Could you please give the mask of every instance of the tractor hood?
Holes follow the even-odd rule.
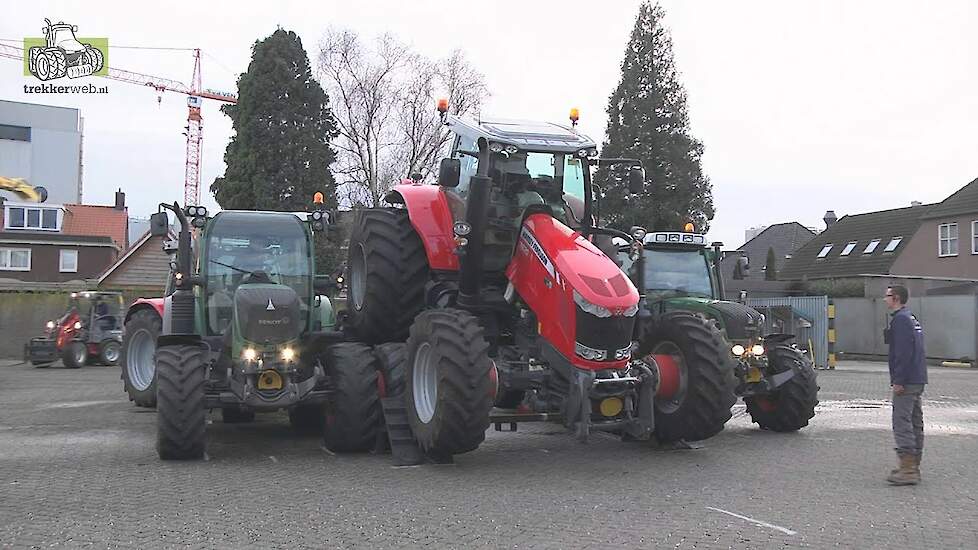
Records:
[[[698,297],[677,297],[664,300],[663,305],[665,310],[683,310],[699,312],[716,319],[725,330],[729,340],[745,340],[754,338],[760,335],[764,317],[756,310],[748,306],[736,302],[722,301]]]
[[[298,338],[302,329],[300,302],[297,293],[289,286],[273,284],[245,284],[237,288],[234,294],[234,310],[237,327],[243,339],[258,344],[279,344]]]

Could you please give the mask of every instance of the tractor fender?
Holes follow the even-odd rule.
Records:
[[[401,184],[395,186],[385,197],[385,201],[391,204],[402,204],[406,206],[411,224],[417,232],[424,246],[431,270],[459,271],[459,261],[455,251],[456,247],[453,228],[454,218],[450,200],[458,202],[457,208],[461,208],[461,200],[448,195],[442,187],[433,185]]]
[[[154,310],[162,320],[164,313],[164,298],[139,298],[130,305],[126,312],[124,323],[127,323],[136,312],[144,310]]]

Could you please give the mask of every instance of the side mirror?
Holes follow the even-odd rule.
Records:
[[[638,166],[634,166],[630,168],[628,175],[628,186],[630,194],[639,194],[645,191],[645,181],[646,177],[644,168]]]
[[[150,231],[152,236],[165,236],[169,231],[169,224],[167,212],[157,212],[150,217]]]
[[[454,188],[458,186],[460,180],[461,164],[460,159],[449,158],[445,158],[440,161],[438,183],[442,187]]]

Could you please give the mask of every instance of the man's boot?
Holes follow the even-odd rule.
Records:
[[[914,460],[914,470],[919,479],[920,477],[920,466],[922,455],[923,454],[911,455]],[[901,468],[898,467],[891,470],[890,473],[891,476],[897,474]],[[898,457],[899,460],[899,454]]]
[[[896,472],[887,477],[887,481],[892,484],[897,486],[908,485],[914,485],[920,482],[919,475],[916,470],[916,465],[915,456],[907,453],[898,453],[900,464]]]

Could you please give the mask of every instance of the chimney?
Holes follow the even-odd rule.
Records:
[[[823,222],[824,221],[827,228],[831,227],[838,219],[833,210],[828,210],[823,218]]]
[[[115,194],[115,203],[114,208],[117,210],[125,210],[125,193],[121,191],[120,187]]]

